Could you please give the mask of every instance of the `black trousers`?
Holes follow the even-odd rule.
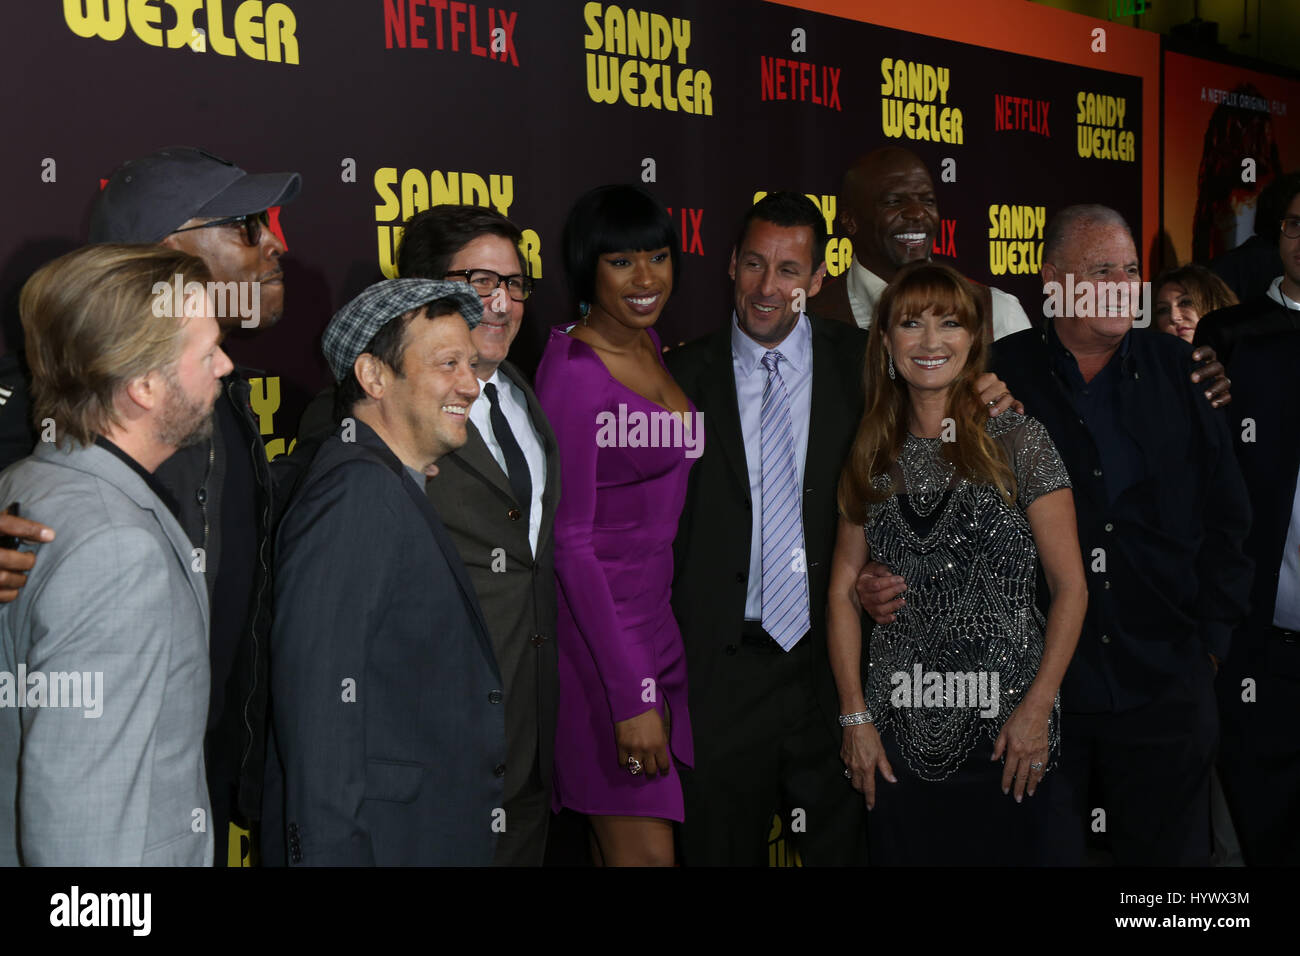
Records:
[[[524,788],[504,800],[505,828],[499,835],[493,862],[496,866],[538,867],[543,865],[551,813],[551,789],[543,787],[537,758],[534,754],[534,763]]]
[[[865,802],[844,776],[838,743],[819,709],[810,673],[810,647],[806,637],[787,653],[756,627],[747,625],[744,639],[736,647],[722,687],[692,687],[692,694],[722,695],[726,708],[711,710],[712,724],[692,713],[696,767],[681,770],[686,816],[680,832],[684,866],[768,866],[768,840],[774,814],[781,814],[784,836],[791,841],[806,866],[865,865]]]
[[[1269,627],[1239,634],[1216,682],[1223,734],[1218,761],[1219,774],[1247,865],[1300,865],[1300,636]]]
[[[1211,858],[1209,783],[1219,737],[1212,665],[1207,655],[1202,663],[1196,660],[1183,680],[1175,680],[1156,700],[1128,712],[1095,714],[1063,713],[1060,768],[1049,799],[1052,848],[1047,863],[1083,866],[1087,832],[1104,834],[1116,866],[1209,866]]]

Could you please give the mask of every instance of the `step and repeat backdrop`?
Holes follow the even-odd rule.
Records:
[[[199,145],[252,171],[298,171],[304,191],[277,219],[285,241],[286,312],[277,327],[231,337],[227,347],[237,361],[263,371],[253,393],[271,456],[289,450],[304,403],[328,381],[318,338],[335,309],[371,281],[391,273],[404,219],[434,203],[467,202],[496,208],[525,230],[524,254],[539,287],[512,355],[525,369],[535,365],[548,326],[572,319],[557,244],[567,207],[585,189],[607,182],[641,182],[667,206],[682,233],[683,275],[660,323],[665,343],[679,343],[717,328],[731,314],[727,263],[738,218],[758,194],[783,187],[810,194],[827,218],[829,271],[846,268],[853,250],[839,220],[838,191],[844,169],[861,153],[891,142],[914,149],[932,170],[942,222],[934,248],[972,277],[1016,294],[1030,315],[1042,314],[1038,282],[1044,223],[1063,204],[1097,200],[1121,209],[1146,247],[1156,234],[1158,36],[1014,0],[885,4],[821,0],[789,5],[749,0],[658,0],[630,5],[572,0],[502,0],[503,4],[423,0],[55,0],[6,9],[0,63],[7,90],[8,143],[0,157],[6,224],[0,231],[0,275],[6,349],[19,348],[15,299],[23,281],[42,262],[84,241],[94,192],[121,161],[172,144]]]

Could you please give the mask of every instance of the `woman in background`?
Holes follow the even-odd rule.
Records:
[[[966,280],[947,266],[919,262],[900,271],[883,294],[868,340],[864,374],[868,406],[841,476],[839,532],[831,572],[827,641],[841,701],[842,754],[852,785],[867,797],[871,863],[883,865],[1020,865],[1036,862],[1038,824],[1021,794],[1033,795],[1055,758],[1059,739],[1057,692],[1081,630],[1087,598],[1068,474],[1046,430],[1038,421],[1010,411],[990,420],[972,384],[986,368],[987,338]],[[861,611],[854,584],[868,559],[884,563],[908,582],[907,601],[893,621],[873,628],[865,689],[861,675]],[[1035,604],[1039,557],[1052,594],[1046,621]]]
[[[568,280],[581,317],[577,324],[552,329],[536,378],[536,391],[556,434],[561,460],[561,496],[555,523],[560,693],[556,737],[553,808],[570,808],[590,817],[593,858],[597,865],[673,865],[673,822],[683,820],[683,796],[674,761],[690,766],[693,759],[682,639],[670,607],[674,539],[686,491],[688,471],[704,434],[690,403],[661,362],[661,344],[653,328],[673,290],[680,252],[672,221],[658,201],[636,186],[605,186],[582,195],[569,213],[562,240]]]
[[[1193,340],[1196,326],[1201,318],[1212,311],[1238,304],[1238,298],[1221,278],[1206,267],[1194,263],[1163,272],[1153,284],[1155,291],[1153,308],[1155,325],[1159,331],[1176,335],[1190,344]]]

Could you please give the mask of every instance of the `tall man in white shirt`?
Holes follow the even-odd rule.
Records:
[[[906,263],[930,258],[940,219],[931,173],[912,151],[891,144],[861,156],[845,173],[840,194],[840,220],[854,244],[854,257],[848,270],[839,276],[826,278],[818,295],[809,300],[808,311],[823,318],[854,323],[864,330],[870,327],[879,297],[897,272]],[[977,303],[987,324],[991,321],[995,340],[1032,326],[1017,298],[1000,290],[974,283]]]

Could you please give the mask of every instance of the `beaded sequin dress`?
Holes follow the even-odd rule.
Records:
[[[1010,410],[987,424],[988,435],[1002,448],[1017,480],[1017,505],[1008,507],[996,488],[954,477],[954,467],[942,457],[943,439],[920,439],[909,435],[890,475],[876,475],[874,486],[900,492],[869,508],[865,530],[873,560],[884,563],[907,581],[906,602],[891,623],[873,628],[864,698],[879,730],[892,728],[898,747],[915,774],[933,782],[951,776],[983,738],[994,741],[1037,674],[1043,651],[1046,620],[1035,604],[1038,555],[1025,511],[1039,496],[1070,485],[1068,474],[1043,424]],[[1054,763],[1059,745],[1059,698],[1050,719],[1050,747]]]

